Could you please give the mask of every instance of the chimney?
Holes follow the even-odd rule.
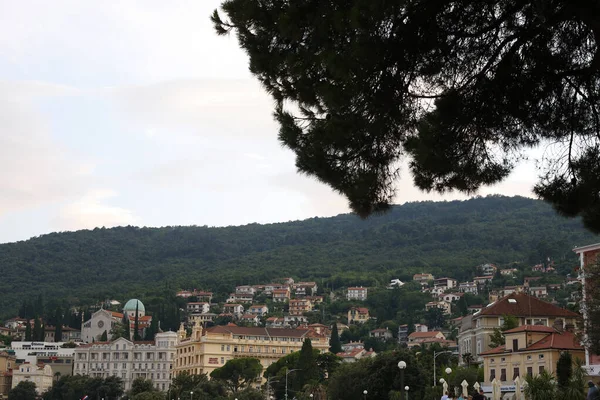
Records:
[[[553,327],[556,331],[561,332],[563,331],[564,327],[564,323],[563,319],[558,318],[554,320]]]

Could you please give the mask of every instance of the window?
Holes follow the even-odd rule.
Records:
[[[494,380],[496,376],[495,373],[495,369],[490,369],[490,382]]]
[[[518,350],[518,339],[513,339],[512,344],[512,348],[513,352],[517,352]]]
[[[514,367],[513,374],[513,380],[515,380],[518,376],[519,378],[520,373],[519,369],[517,366],[515,369]]]
[[[116,363],[114,363],[114,369],[117,369],[118,364]]]
[[[225,347],[225,345],[221,345],[221,351],[224,351]]]
[[[545,367],[543,366],[539,366],[538,371],[539,374],[543,373],[545,369]]]
[[[506,377],[506,369],[502,368],[501,371],[501,375],[500,379],[501,381],[505,381],[507,380]]]
[[[527,356],[527,361],[531,361],[532,360],[532,356],[530,355]]]
[[[125,363],[123,363],[122,366],[123,369],[126,369],[127,368],[127,364]]]
[[[539,360],[543,360],[544,358],[544,354],[539,354],[538,358]]]
[[[533,374],[533,368],[531,367],[527,367],[527,375],[532,376]]]
[[[116,344],[116,350],[119,350],[119,344]]]
[[[502,357],[501,360],[502,363],[505,363],[506,362],[506,358]]]
[[[224,357],[221,357],[221,364],[224,364],[225,362]]]

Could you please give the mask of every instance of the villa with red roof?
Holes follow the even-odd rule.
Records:
[[[494,379],[501,382],[501,386],[508,387],[513,386],[516,378],[524,379],[526,375],[538,376],[543,370],[554,374],[561,352],[569,352],[572,356],[574,361],[578,359],[583,362],[585,355],[585,351],[576,335],[571,330],[564,330],[558,323],[556,328],[542,325],[524,325],[504,332],[506,344],[501,346],[481,353],[480,355],[483,359],[484,369],[484,387],[490,387]]]

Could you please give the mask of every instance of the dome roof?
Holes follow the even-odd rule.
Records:
[[[130,299],[125,305],[123,309],[123,311],[128,312],[126,311],[131,311],[135,312],[136,310],[136,305],[138,309],[138,312],[145,312],[145,308],[143,304],[140,300],[136,299]]]

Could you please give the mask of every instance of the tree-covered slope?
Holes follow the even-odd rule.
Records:
[[[180,287],[209,288],[219,292],[227,292],[236,284],[265,282],[277,277],[288,276],[305,279],[316,279],[321,283],[337,287],[348,284],[381,284],[393,277],[404,279],[418,271],[448,274],[461,278],[473,276],[475,266],[484,262],[503,264],[514,262],[535,263],[550,255],[565,271],[575,265],[574,246],[592,243],[600,239],[584,230],[579,220],[561,218],[545,203],[531,199],[494,196],[454,202],[417,202],[394,207],[389,213],[364,220],[352,215],[264,225],[254,224],[236,227],[175,227],[153,228],[124,227],[49,234],[25,241],[0,245],[0,315],[12,311],[28,296],[43,294],[46,299],[63,299],[73,304],[79,301],[133,295],[143,296],[167,285],[173,289]]]

